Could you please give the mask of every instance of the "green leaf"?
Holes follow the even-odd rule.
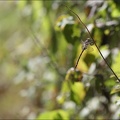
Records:
[[[71,90],[71,98],[75,103],[80,104],[84,99],[86,93],[85,92],[83,83],[78,82],[80,83],[77,82],[73,84],[72,83]]]
[[[73,101],[77,104],[80,104],[83,100],[85,96],[86,93],[85,92],[83,83],[80,82],[82,78],[82,75],[80,71],[76,70],[73,69],[75,68],[72,68],[68,70],[65,80],[67,80],[63,83],[61,93],[58,97],[58,101],[61,105],[65,100],[69,99]]]
[[[64,29],[63,32],[64,35],[68,43],[75,44],[76,41],[78,41],[79,37],[75,36],[74,35],[73,27],[75,27],[71,24],[67,24]]]
[[[116,84],[118,85],[115,85],[111,91],[111,95],[112,94],[119,92],[120,92],[120,84]]]
[[[119,52],[114,61],[112,65],[112,69],[116,72],[114,73],[118,73],[116,74],[120,76],[120,52]]]
[[[68,85],[68,82],[66,81],[64,81],[62,85],[62,87],[61,92],[59,96],[57,96],[57,100],[59,104],[63,104],[67,98],[68,96],[69,98],[68,94],[70,93],[70,89]]]
[[[78,29],[77,24],[76,22],[75,24],[75,20],[74,22],[73,17],[69,16],[62,16],[57,20],[57,24],[56,29],[58,29],[58,27],[61,29],[67,42],[73,44],[75,44],[76,41],[78,41],[80,33],[80,29]]]
[[[47,119],[56,120],[61,119],[59,120],[69,119],[69,114],[65,111],[58,109],[60,110],[56,110],[48,112],[43,113],[39,115],[36,119],[36,120],[40,120]]]
[[[106,86],[112,88],[115,84],[116,86],[116,82],[115,79],[117,78],[113,77],[110,77],[109,79],[105,81],[105,84]]]

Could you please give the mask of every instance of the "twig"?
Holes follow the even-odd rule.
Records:
[[[82,49],[82,52],[80,54],[76,64],[74,68],[76,69],[78,65],[80,59],[85,49]]]

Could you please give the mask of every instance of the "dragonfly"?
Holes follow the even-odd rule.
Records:
[[[67,9],[68,7],[68,11],[69,10],[78,18],[80,22],[84,27],[87,31],[88,34],[91,39],[91,41],[92,39],[94,43],[96,48],[97,48],[98,51],[100,55],[109,68],[116,78],[119,83],[120,81],[120,79],[119,78],[111,67],[108,63],[106,59],[105,59],[98,46],[92,36],[90,32],[87,27],[78,15],[79,14],[77,14],[73,11],[66,5],[64,5]],[[80,54],[76,64],[75,66],[75,70],[76,69],[80,58],[85,49],[82,49],[82,50],[81,54]],[[86,47],[87,46],[83,47],[86,48]],[[89,43],[89,42],[88,41],[88,43]]]

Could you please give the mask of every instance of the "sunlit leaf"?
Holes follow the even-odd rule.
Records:
[[[81,59],[78,64],[77,68],[83,72],[87,72],[88,71],[88,67],[84,60],[82,59]],[[84,54],[83,53],[83,55],[84,55]]]
[[[112,17],[119,17],[120,13],[120,8],[118,3],[116,4],[112,1],[110,2],[112,11],[111,12]],[[117,5],[118,5],[118,6],[117,7]]]
[[[59,104],[63,104],[65,101],[70,95],[70,89],[67,81],[64,81],[62,85],[61,93],[57,96],[57,100]]]
[[[56,110],[54,111],[46,112],[39,115],[36,119],[37,120],[38,120],[41,119],[39,120],[48,119],[54,120],[61,119],[59,120],[69,119],[69,115],[66,111],[60,110]]]
[[[119,78],[120,74],[120,52],[119,52],[114,61],[112,65],[113,70],[115,71]]]
[[[65,94],[59,94],[61,95],[57,96],[57,101],[59,104],[63,104],[65,101]]]
[[[120,92],[120,84],[116,84],[118,85],[115,85],[111,91],[111,95],[112,94]]]
[[[105,85],[108,87],[114,87],[112,86],[116,85],[116,81],[114,80],[117,78],[113,77],[115,78],[109,78],[106,82],[105,80]]]
[[[86,92],[85,94],[85,91],[83,83],[74,83],[71,87],[71,98],[75,103],[80,104],[83,100],[85,96]]]

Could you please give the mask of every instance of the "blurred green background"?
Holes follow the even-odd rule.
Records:
[[[120,85],[116,79],[99,54],[95,46],[93,44],[92,50],[86,50],[80,60],[77,68],[79,72],[71,72],[71,67],[74,67],[81,50],[81,43],[89,36],[85,29],[81,24],[75,15],[71,13],[69,9],[65,7],[65,5],[69,6],[75,13],[79,15],[88,28],[104,56],[119,78],[120,76],[120,69],[119,71],[120,62],[120,2],[116,0],[106,1],[91,1],[87,0],[79,1],[65,1],[67,2],[57,0],[41,1],[30,1],[25,0],[23,1],[0,1],[0,77],[0,119],[15,119],[19,118],[24,119],[80,119],[118,119],[120,116]]]

